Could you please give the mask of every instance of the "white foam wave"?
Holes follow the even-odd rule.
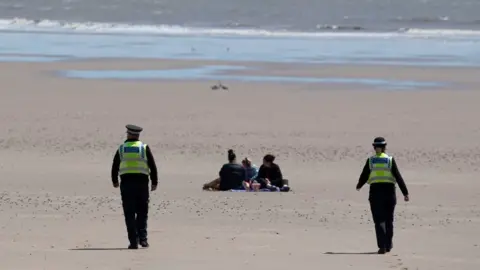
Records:
[[[437,37],[446,36],[444,37],[453,36],[464,36],[462,37],[471,36],[480,36],[480,31],[476,30],[470,30],[448,29],[415,29],[414,28],[406,30],[406,33],[410,35],[429,36],[439,36]]]
[[[19,18],[13,19],[0,19],[0,30],[7,31],[21,31],[44,32],[72,32],[93,33],[116,34],[124,33],[133,34],[148,34],[171,35],[201,35],[224,36],[261,36],[284,37],[307,37],[330,36],[363,36],[367,35],[382,36],[389,36],[393,34],[389,33],[361,33],[309,32],[274,31],[258,29],[218,28],[199,28],[170,25],[150,25],[128,24],[107,23],[85,22],[66,22],[50,20],[31,20]]]
[[[209,28],[198,28],[169,25],[150,25],[111,23],[83,22],[72,22],[49,20],[32,20],[21,18],[16,18],[12,19],[0,19],[0,31],[50,32],[56,33],[68,32],[85,33],[108,34],[138,34],[161,35],[181,35],[190,36],[194,35],[227,36],[247,36],[256,37],[260,36],[279,37],[356,37],[360,38],[364,37],[385,38],[402,36],[419,37],[469,37],[478,36],[480,39],[480,31],[468,30],[440,29],[434,29],[430,30],[422,29],[404,29],[394,32],[386,32],[382,33],[378,32],[357,31],[347,32],[343,31],[339,32],[334,31],[310,32],[300,32],[275,30],[275,31],[256,29]]]

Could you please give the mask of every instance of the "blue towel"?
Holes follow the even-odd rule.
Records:
[[[291,187],[285,186],[281,188],[276,187],[276,189],[275,190],[266,188],[261,189],[257,192],[288,192],[292,189],[289,188]],[[229,191],[236,192],[248,192],[245,189],[241,188],[237,189],[232,189]],[[251,192],[255,192],[253,191],[248,191]]]
[[[256,192],[279,192],[280,190],[281,189],[272,190],[268,189],[264,188],[266,189],[261,189],[258,191]],[[233,189],[229,191],[236,192],[248,192],[244,189]],[[248,191],[251,192],[255,192],[253,191]]]

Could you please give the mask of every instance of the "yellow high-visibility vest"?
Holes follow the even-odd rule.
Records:
[[[135,141],[131,142],[127,142],[123,144],[119,147],[120,162],[119,175],[128,174],[142,174],[149,175],[150,173],[146,153],[146,147],[147,145],[140,141]]]
[[[369,166],[371,171],[367,182],[368,184],[381,183],[391,183],[395,184],[396,182],[395,177],[391,174],[392,162],[392,157],[384,153],[380,153],[382,154],[377,154],[369,158]]]

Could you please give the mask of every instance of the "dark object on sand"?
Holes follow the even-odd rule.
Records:
[[[222,89],[224,90],[228,90],[228,87],[224,85],[220,82],[218,82],[218,84],[212,86],[211,89],[214,90]]]

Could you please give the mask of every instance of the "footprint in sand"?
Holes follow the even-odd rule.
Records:
[[[390,265],[389,268],[395,269],[408,270],[408,267],[404,267],[403,264],[404,266],[403,260],[401,258],[397,258],[394,260],[389,260]],[[398,255],[393,255],[393,257],[398,257]]]

